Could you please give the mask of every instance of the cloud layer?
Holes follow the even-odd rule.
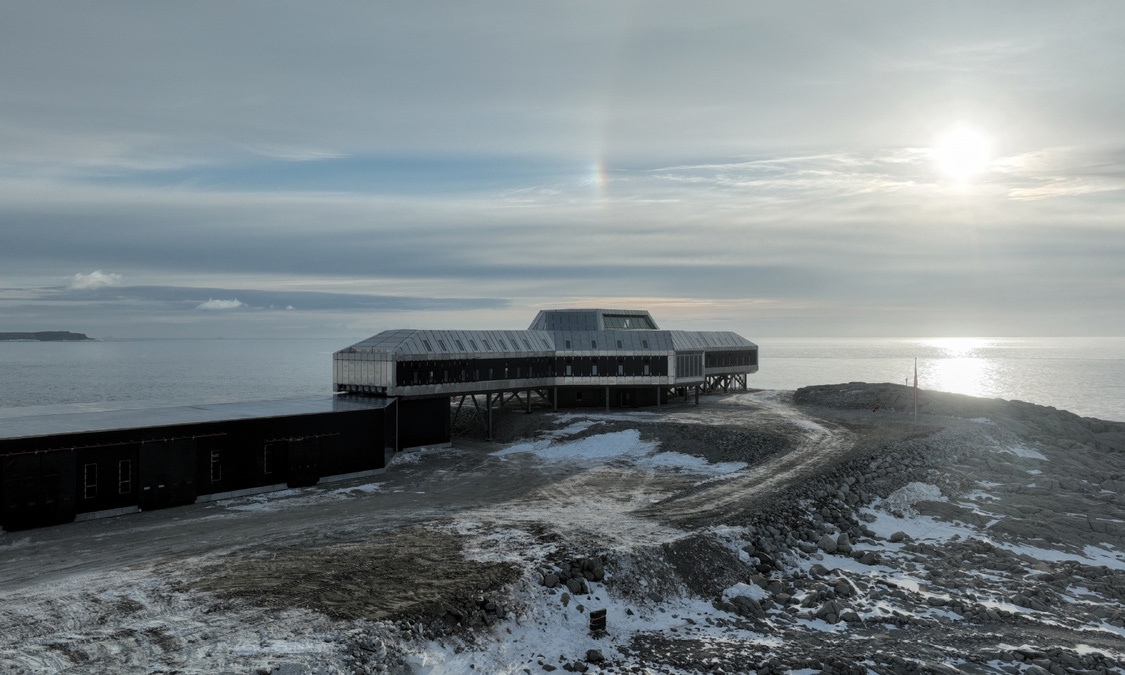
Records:
[[[10,9],[0,29],[0,270],[0,319],[14,330],[55,327],[96,333],[365,334],[406,320],[421,325],[525,325],[542,306],[625,303],[663,308],[662,323],[736,329],[748,334],[1125,334],[1125,223],[1125,90],[1125,7],[1105,1],[1067,7],[1017,2],[797,6],[756,3],[568,3],[556,6],[484,5],[292,7],[246,2],[214,6],[138,3],[68,6],[37,2]],[[994,150],[986,172],[969,184],[954,184],[936,170],[933,142],[960,123],[984,130]]]

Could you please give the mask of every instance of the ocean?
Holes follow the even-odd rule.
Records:
[[[312,396],[331,393],[331,353],[363,338],[335,339],[205,339],[115,340],[96,342],[0,342],[0,417],[88,408],[88,404],[113,404],[113,408],[200,404]],[[1066,409],[1081,415],[1125,422],[1125,338],[905,338],[899,339],[777,338],[756,340],[760,347],[760,371],[749,378],[751,388],[794,389],[802,386],[856,381],[910,383],[916,357],[920,388],[1027,401]]]

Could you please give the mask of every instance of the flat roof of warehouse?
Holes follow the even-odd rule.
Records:
[[[394,399],[348,395],[326,395],[318,397],[227,403],[153,407],[134,407],[128,402],[91,403],[0,409],[0,439],[5,439],[168,426],[249,419],[315,414],[367,409],[382,409]]]

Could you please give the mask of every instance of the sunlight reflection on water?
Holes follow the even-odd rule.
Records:
[[[996,396],[998,392],[997,364],[994,360],[981,357],[980,353],[997,341],[978,338],[936,338],[924,342],[939,352],[938,358],[927,360],[920,372],[920,386],[931,389],[975,396]]]
[[[807,385],[852,382],[889,382],[908,385],[913,382],[915,357],[920,388],[991,398],[1017,399],[1061,408],[1106,419],[1125,421],[1125,338],[960,338],[788,338],[755,340],[761,348],[759,372],[751,376],[751,387],[793,389]]]

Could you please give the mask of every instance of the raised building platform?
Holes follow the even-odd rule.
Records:
[[[733,332],[660,330],[649,313],[641,310],[570,309],[541,311],[527,330],[387,330],[333,354],[333,378],[336,391],[399,398],[403,414],[411,418],[410,431],[414,445],[449,441],[449,424],[436,416],[454,398],[460,407],[469,396],[475,409],[481,410],[478,395],[484,399],[483,421],[491,436],[491,411],[497,400],[502,404],[507,396],[521,391],[530,405],[533,392],[554,407],[633,407],[660,404],[670,398],[714,389],[747,388],[747,375],[758,371],[758,346]]]

